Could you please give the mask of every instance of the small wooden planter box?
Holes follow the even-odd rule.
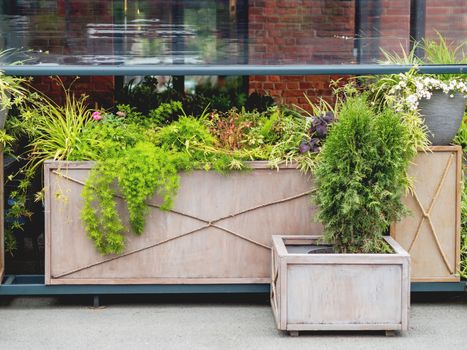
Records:
[[[409,171],[414,180],[414,192],[402,200],[410,210],[412,214],[391,226],[391,236],[411,255],[412,267],[412,282],[453,282],[461,280],[458,273],[460,258],[460,233],[462,150],[460,146],[433,146],[430,153],[419,153]]]
[[[407,331],[410,290],[410,256],[390,237],[385,238],[394,250],[395,254],[307,254],[307,247],[316,242],[319,236],[273,236],[271,299],[272,307],[278,329],[290,331],[292,335],[298,335],[297,331],[338,330],[372,330]]]
[[[315,209],[310,200],[310,194],[313,183],[312,178],[304,175],[294,167],[284,167],[279,171],[268,168],[266,162],[250,162],[252,170],[221,175],[213,171],[196,171],[181,174],[180,187],[171,211],[160,211],[156,205],[161,201],[156,197],[149,200],[150,212],[147,218],[145,231],[140,237],[130,233],[126,235],[126,251],[118,256],[101,256],[87,237],[79,215],[83,204],[81,192],[93,163],[89,162],[50,162],[45,163],[45,268],[46,284],[195,284],[270,283],[270,252],[273,233],[282,232],[293,234],[321,232],[321,226],[312,222]],[[125,203],[118,198],[120,211],[125,223],[128,216]]]

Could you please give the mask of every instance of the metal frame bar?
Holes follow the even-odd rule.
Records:
[[[70,65],[0,65],[0,71],[7,75],[26,76],[46,76],[50,75],[71,76],[126,76],[159,75],[181,76],[186,75],[223,75],[227,76],[262,75],[355,75],[378,74],[389,74],[406,72],[413,66],[409,65],[389,65],[367,64],[321,65],[252,65],[247,64],[243,65],[126,65],[108,66],[98,65],[92,66]],[[465,74],[467,70],[467,65],[428,65],[419,67],[419,72],[423,74]]]
[[[425,36],[426,14],[426,0],[410,0],[410,28],[411,46],[412,49],[416,42],[420,42]],[[415,52],[416,56],[423,57],[423,49],[420,47],[416,47]]]
[[[125,294],[223,294],[227,293],[246,294],[266,294],[270,292],[270,284],[206,284],[196,285],[192,284],[180,285],[163,285],[159,284],[149,285],[44,285],[44,275],[7,275],[4,280],[4,284],[0,285],[0,296],[22,296],[45,295],[112,295]],[[411,284],[411,292],[465,292],[465,281],[460,282],[419,282]]]

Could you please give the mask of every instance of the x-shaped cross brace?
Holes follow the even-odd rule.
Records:
[[[169,212],[185,217],[201,222],[203,225],[195,229],[176,236],[170,237],[164,240],[156,242],[147,246],[130,251],[117,256],[112,257],[81,267],[53,276],[53,278],[61,278],[92,267],[112,261],[164,244],[171,241],[203,230],[210,227],[216,228],[259,246],[270,251],[271,247],[256,241],[243,235],[228,229],[220,225],[221,222],[227,219],[240,216],[240,215],[266,207],[282,203],[303,197],[312,193],[315,190],[311,189],[311,190],[289,197],[264,204],[259,205],[236,212],[236,213],[224,216],[211,221],[200,218],[181,212],[174,210],[167,210]],[[53,171],[53,173],[75,183],[84,186],[84,182],[73,178],[57,171]],[[147,201],[148,206],[160,209],[159,205]],[[117,197],[121,198],[123,197],[117,194]]]
[[[416,201],[422,212],[422,216],[419,222],[416,233],[409,247],[408,252],[410,253],[416,241],[419,236],[423,222],[427,220],[430,226],[433,237],[436,243],[436,245],[443,259],[446,266],[451,274],[454,274],[454,271],[451,265],[442,248],[430,215],[437,199],[440,193],[450,167],[454,158],[454,154],[451,154],[448,161],[441,178],[436,189],[436,191],[427,210],[423,206],[415,190],[414,189],[413,195]]]

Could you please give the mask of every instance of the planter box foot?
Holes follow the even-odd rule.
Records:
[[[100,297],[98,295],[94,295],[93,298],[93,308],[100,308]]]
[[[298,337],[299,335],[299,331],[290,331],[288,332],[289,336],[294,337]]]
[[[385,336],[388,337],[394,337],[398,335],[398,332],[394,330],[386,330],[385,332]]]

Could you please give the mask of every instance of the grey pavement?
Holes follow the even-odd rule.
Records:
[[[410,319],[410,330],[402,336],[386,337],[381,332],[361,333],[306,333],[295,339],[276,329],[266,296],[256,297],[223,296],[147,297],[107,297],[102,300],[105,307],[95,309],[90,307],[91,297],[67,298],[47,298],[43,297],[25,298],[0,298],[0,350],[55,349],[196,349],[283,349],[306,350],[389,349],[394,350],[467,349],[467,297],[449,295],[429,300],[419,300],[412,303]]]

